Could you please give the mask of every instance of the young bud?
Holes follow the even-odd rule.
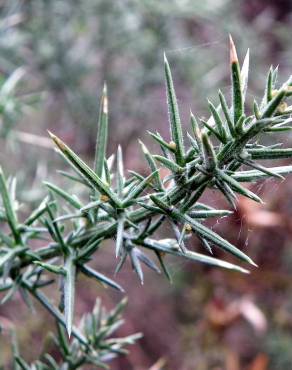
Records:
[[[106,195],[102,194],[100,197],[100,200],[103,202],[108,202],[109,201],[109,197]]]
[[[170,141],[169,144],[170,148],[174,150],[176,150],[176,145],[174,141]]]
[[[230,63],[231,65],[235,63],[238,63],[238,59],[237,52],[235,46],[235,45],[231,36],[232,35],[229,35],[230,47]]]

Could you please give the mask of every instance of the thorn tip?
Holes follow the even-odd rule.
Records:
[[[238,63],[238,58],[234,42],[231,35],[229,33],[230,49],[230,64]]]

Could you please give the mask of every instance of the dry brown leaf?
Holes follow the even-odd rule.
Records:
[[[261,334],[266,331],[267,327],[267,321],[265,316],[258,306],[249,298],[247,297],[243,297],[240,301],[239,305],[239,309],[243,317],[251,324],[255,331]]]
[[[236,320],[242,316],[253,328],[257,333],[261,334],[267,330],[267,324],[266,317],[256,304],[252,301],[250,297],[244,296],[242,299],[235,300],[230,303],[226,304],[217,304],[216,301],[213,301],[208,304],[205,311],[206,317],[209,323],[213,326],[217,328],[223,328],[232,324]]]
[[[166,359],[164,358],[160,358],[157,362],[150,367],[149,370],[162,370],[166,364]]]
[[[238,210],[243,217],[244,215],[244,219],[249,226],[262,227],[281,227],[285,226],[285,222],[284,218],[281,214],[263,209],[263,206],[253,201],[243,197],[240,197],[239,201]]]
[[[258,354],[248,369],[249,370],[267,370],[268,368],[268,361],[269,363],[268,357],[266,354],[260,353],[262,354]]]
[[[233,351],[228,351],[226,355],[226,370],[240,370],[240,364],[239,357],[237,353]]]

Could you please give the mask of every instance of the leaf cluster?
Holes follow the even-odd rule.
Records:
[[[54,358],[48,353],[42,354],[40,359],[29,365],[22,357],[19,353],[17,342],[13,349],[14,368],[21,370],[58,370],[62,369],[71,370],[81,369],[86,365],[92,365],[99,368],[108,369],[107,362],[120,355],[125,355],[128,353],[126,347],[135,343],[135,341],[141,338],[141,334],[136,334],[121,338],[116,338],[112,336],[124,322],[120,315],[125,307],[127,300],[123,299],[112,311],[108,312],[101,306],[101,302],[98,298],[92,313],[87,313],[82,319],[78,329],[83,338],[83,341],[75,337],[70,343],[63,327],[57,322],[57,333],[52,335],[52,340],[59,352],[60,361],[56,362]]]
[[[28,306],[32,306],[31,296],[39,301],[74,338],[74,342],[87,346],[88,341],[74,325],[75,286],[78,275],[84,275],[114,289],[123,292],[123,288],[113,280],[90,266],[91,261],[107,239],[115,238],[116,270],[117,274],[128,259],[142,284],[144,280],[143,268],[147,267],[172,279],[167,264],[167,256],[171,255],[201,263],[247,273],[246,268],[213,256],[213,248],[218,248],[244,262],[256,266],[253,260],[237,247],[205,225],[204,221],[211,217],[221,217],[229,215],[233,211],[216,209],[200,201],[202,195],[209,187],[223,194],[231,208],[235,209],[238,195],[244,196],[258,202],[262,202],[261,198],[242,184],[264,178],[273,177],[282,179],[284,175],[292,172],[292,166],[268,167],[261,164],[257,160],[274,160],[292,157],[292,148],[281,148],[279,143],[267,147],[260,141],[264,134],[274,135],[291,130],[291,107],[286,103],[292,94],[292,80],[291,76],[281,87],[277,86],[278,69],[271,67],[268,73],[262,102],[255,100],[251,112],[246,103],[249,63],[249,53],[247,53],[241,68],[234,44],[230,38],[231,102],[219,91],[217,104],[208,101],[210,116],[209,120],[199,119],[190,113],[190,132],[184,135],[171,71],[167,58],[164,59],[167,102],[169,114],[170,140],[166,140],[157,132],[150,134],[160,148],[159,154],[152,154],[141,141],[142,150],[149,169],[149,176],[144,176],[134,171],[125,174],[122,148],[118,147],[116,155],[107,156],[108,118],[109,111],[106,85],[101,98],[94,165],[90,167],[70,147],[54,134],[50,133],[58,152],[75,172],[62,172],[70,183],[80,182],[88,195],[87,202],[81,201],[77,195],[52,183],[44,182],[49,194],[25,220],[20,221],[15,191],[16,183],[14,179],[7,179],[0,170],[0,192],[2,199],[0,218],[6,225],[6,232],[0,231],[0,290],[5,293],[2,299],[3,304],[19,292]],[[62,288],[59,306],[54,306],[42,290],[58,279]],[[188,246],[188,241],[192,234],[196,235],[206,249],[207,255],[193,251]],[[173,236],[167,239],[157,239],[156,234],[166,221],[171,225]],[[34,239],[43,242],[43,247],[34,248]],[[161,168],[167,169],[169,176],[161,177]]]

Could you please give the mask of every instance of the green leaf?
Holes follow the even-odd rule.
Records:
[[[100,179],[104,179],[103,178],[104,158],[106,157],[107,142],[108,132],[108,104],[107,89],[106,84],[104,86],[100,104],[99,116],[98,123],[98,127],[96,143],[95,156],[94,168],[95,172]]]
[[[245,254],[233,245],[215,233],[207,227],[196,221],[189,216],[181,212],[172,206],[168,207],[156,197],[152,195],[151,199],[167,213],[171,218],[180,222],[184,224],[187,223],[191,226],[194,232],[199,234],[200,236],[213,243],[224,250],[232,254],[246,262],[247,262],[255,266],[257,265]]]
[[[18,246],[20,247],[16,247],[10,250],[11,249],[6,250],[6,251],[3,255],[1,252],[0,257],[0,269],[2,269],[7,262],[12,260],[17,256],[22,253],[29,249],[26,247]]]
[[[253,107],[253,109],[254,115],[257,120],[260,120],[261,116],[261,114],[258,104],[254,98]]]
[[[0,241],[10,248],[14,248],[14,243],[15,243],[13,239],[7,235],[5,234],[0,230]]]
[[[185,200],[180,208],[180,211],[183,212],[187,212],[198,200],[201,196],[205,190],[208,184],[206,180],[205,182],[198,187],[192,194],[191,197],[189,194],[187,195]]]
[[[69,342],[66,336],[66,333],[64,329],[57,320],[56,324],[57,324],[58,342],[61,348],[60,349],[61,352],[64,357],[70,354],[70,351]]]
[[[122,196],[123,191],[125,182],[124,173],[123,158],[121,146],[118,146],[117,157],[117,192],[119,197],[121,198]]]
[[[222,193],[225,197],[232,207],[232,208],[237,209],[236,202],[236,196],[233,191],[228,184],[220,179],[216,178],[215,183],[218,188]]]
[[[136,251],[135,253],[135,248],[134,248],[129,251],[131,252],[129,252],[132,265],[132,266],[134,270],[137,274],[139,278],[142,285],[144,284],[144,277],[142,268],[138,257]]]
[[[262,113],[261,117],[264,118],[268,118],[273,116],[273,115],[276,111],[283,100],[286,94],[286,86],[284,87],[282,87],[274,97],[266,106],[263,110]]]
[[[169,113],[169,117],[171,132],[171,137],[176,146],[175,151],[175,155],[178,166],[184,166],[184,148],[182,128],[179,113],[177,101],[170,68],[166,56],[164,55],[165,76],[166,80],[167,97],[167,101]]]
[[[47,195],[40,204],[30,215],[24,222],[24,224],[28,226],[31,225],[43,215],[47,210],[47,204],[49,200],[49,198]]]
[[[203,238],[200,238],[200,240],[202,244],[209,254],[210,253],[212,256],[213,254],[213,252],[211,247],[207,240]]]
[[[44,357],[49,365],[50,365],[49,369],[52,370],[60,370],[60,368],[56,361],[55,360],[50,354],[46,353],[44,356]]]
[[[159,212],[161,212],[160,208],[156,207],[151,204],[149,204],[138,201],[137,204],[146,209],[154,213],[155,214],[159,214]]]
[[[145,265],[149,268],[158,273],[160,273],[160,271],[159,269],[153,261],[145,254],[139,249],[138,248],[134,248],[133,251],[133,253],[135,253],[138,259]]]
[[[202,152],[202,142],[201,135],[202,135],[201,131],[199,127],[199,125],[195,117],[192,112],[190,112],[191,122],[192,129],[194,137],[196,141],[199,152]]]
[[[31,370],[30,366],[20,357],[16,355],[15,357],[14,355],[14,358],[15,360],[22,370]]]
[[[91,169],[62,141],[56,136],[49,132],[50,136],[64,156],[73,167],[91,186],[105,195],[108,196],[112,203],[119,208],[121,208],[121,202],[117,196],[110,188],[110,187],[99,178],[92,169]]]
[[[220,142],[224,143],[224,140],[223,139],[217,130],[207,122],[205,120],[201,119],[200,118],[200,122],[207,128],[208,132],[212,133]]]
[[[218,177],[223,181],[225,182],[233,189],[237,192],[257,202],[262,203],[262,200],[255,194],[249,190],[243,187],[232,177],[228,175],[223,171],[218,169],[217,172]]]
[[[249,273],[249,271],[245,269],[231,263],[212,257],[207,256],[202,254],[191,251],[181,252],[175,239],[165,239],[158,241],[151,239],[146,238],[143,243],[144,247],[160,252],[169,254],[185,258],[193,261],[202,263],[214,266],[220,267],[237,271],[244,273]]]
[[[1,165],[0,168],[0,193],[2,197],[3,205],[5,209],[6,218],[11,230],[16,243],[17,244],[21,243],[21,237],[18,228],[18,223],[14,205],[8,190],[7,184]]]
[[[249,66],[249,49],[248,49],[242,66],[240,75],[241,79],[242,93],[243,102],[244,104],[245,100],[248,84]]]
[[[124,310],[128,302],[128,301],[127,297],[124,297],[109,313],[107,317],[107,325],[110,325],[116,321],[120,316],[120,315]]]
[[[110,186],[111,184],[111,179],[112,181],[110,170],[108,163],[108,161],[105,157],[104,162],[104,166],[105,180]]]
[[[204,219],[212,217],[222,217],[227,216],[231,214],[233,214],[233,212],[228,210],[193,210],[189,212],[188,215],[193,218],[202,218]]]
[[[217,166],[217,159],[216,154],[214,150],[213,146],[210,141],[207,134],[204,133],[202,136],[203,151],[204,159],[204,164],[207,171],[213,171]]]
[[[154,158],[147,148],[143,142],[139,140],[139,142],[142,148],[142,150],[150,168],[151,172],[155,172],[156,173],[155,178],[155,184],[159,191],[163,189],[163,187],[159,174],[158,169],[155,162]]]
[[[247,120],[245,116],[243,115],[242,115],[237,122],[235,126],[235,132],[238,137],[242,137],[240,136],[245,133],[246,130],[245,129],[246,122],[247,122],[251,120],[249,118],[248,121]]]
[[[232,176],[236,181],[243,182],[251,182],[268,177],[269,177],[269,175],[261,171],[255,170],[251,170],[247,171],[243,171],[235,172]],[[284,175],[292,173],[292,166],[280,166],[278,167],[273,167],[268,169],[274,173],[276,173],[282,175]]]
[[[249,154],[250,154],[252,159],[268,160],[273,159],[291,158],[292,156],[292,148],[282,149],[276,149],[258,148],[260,149],[255,148],[251,148],[247,150]]]
[[[155,134],[149,131],[148,132],[148,133],[154,140],[160,144],[160,146],[169,151],[172,153],[176,152],[174,146],[170,144],[163,140],[159,133]]]
[[[87,183],[89,182],[84,181],[82,177],[78,177],[71,174],[65,171],[59,170],[57,170],[57,172],[66,178],[74,182],[76,182],[85,186],[90,187],[91,187],[91,185]]]
[[[263,106],[267,104],[272,100],[273,96],[273,69],[271,66],[266,80],[266,84],[265,95],[262,104]]]
[[[244,105],[242,85],[240,70],[236,49],[233,41],[230,35],[230,59],[231,69],[232,91],[232,95],[233,115],[234,124],[235,126],[239,119],[244,113]]]
[[[61,197],[62,198],[67,202],[74,208],[78,210],[80,210],[81,207],[82,209],[82,205],[79,201],[76,196],[73,196],[68,193],[59,187],[49,182],[46,181],[42,182],[54,193]]]
[[[125,217],[124,215],[120,215],[120,216],[118,219],[117,233],[116,240],[116,258],[121,255],[123,247],[124,239],[124,235],[125,221]]]
[[[54,222],[54,215],[52,211],[52,204],[47,204],[47,211],[50,217],[50,220],[46,219],[45,218],[44,222],[52,238],[57,242],[58,242],[61,248],[64,255],[68,255],[68,247],[62,235],[62,233],[57,222]]]
[[[184,168],[175,163],[174,161],[159,155],[154,155],[153,158],[161,163],[170,170],[175,173],[183,173],[184,169]]]
[[[92,209],[97,208],[102,204],[102,201],[100,200],[96,200],[98,201],[93,201],[89,203],[80,209],[81,212],[83,213],[87,212]]]
[[[158,259],[161,266],[162,270],[164,273],[166,277],[169,281],[171,284],[172,282],[172,278],[170,273],[164,261],[163,254],[164,256],[164,252],[162,252],[157,250],[153,251],[156,253]]]
[[[249,129],[245,132],[245,134],[241,136],[241,139],[240,139],[242,143],[246,143],[246,142],[257,135],[264,130],[275,124],[280,123],[279,121],[278,121],[274,118],[264,118],[259,120],[258,120],[250,125]]]
[[[278,132],[290,132],[292,129],[292,127],[284,127],[274,126],[276,127],[272,127],[262,130],[265,132],[271,133]]]
[[[231,136],[234,137],[235,135],[235,131],[234,126],[230,112],[225,98],[221,91],[219,91],[219,96],[221,107],[225,117]]]
[[[73,256],[73,251],[70,251],[69,255],[65,257],[64,270],[65,270],[64,283],[64,304],[65,318],[67,333],[70,338],[72,330],[74,315],[75,290],[76,269],[75,260],[74,254]]]
[[[283,180],[285,178],[281,175],[273,172],[272,171],[265,167],[250,160],[246,159],[240,159],[241,162],[246,165],[263,172],[272,177],[275,177]]]
[[[121,270],[123,266],[126,261],[128,254],[126,250],[123,250],[123,252],[121,256],[120,260],[116,267],[115,271],[115,275]]]
[[[134,187],[132,191],[128,194],[127,198],[123,201],[123,206],[125,207],[131,204],[133,200],[139,196],[151,183],[152,179],[156,177],[157,171],[155,171]]]
[[[85,259],[85,260],[89,259],[92,254],[96,252],[99,248],[100,247],[101,239],[99,239],[94,236],[92,239],[94,240],[92,240],[90,239],[88,243],[80,250],[78,252],[77,260],[80,260]]]
[[[58,274],[65,276],[66,274],[66,270],[61,266],[52,265],[50,264],[38,261],[34,261],[33,263],[43,268],[48,271],[53,273]]]
[[[99,368],[103,369],[108,370],[110,369],[108,365],[106,364],[105,364],[97,358],[92,357],[94,356],[88,355],[86,357],[86,361],[90,364],[94,365]]]
[[[113,288],[121,292],[124,292],[124,290],[119,284],[107,277],[101,273],[94,270],[88,266],[86,265],[78,265],[79,269],[86,275],[91,278],[93,278],[104,284]]]
[[[221,140],[222,141],[225,143],[227,142],[227,133],[222,120],[217,110],[213,104],[209,101],[208,102],[209,108],[210,110],[217,127]]]
[[[42,293],[39,289],[35,289],[31,284],[31,283],[26,280],[22,280],[22,284],[40,303],[46,310],[50,312],[60,324],[66,328],[66,322],[63,315],[60,312],[56,307],[52,305],[44,293]],[[88,344],[86,338],[84,338],[82,334],[75,328],[72,328],[72,335],[81,343],[87,348],[88,348]]]
[[[170,203],[164,202],[166,201],[154,195],[150,195],[150,199],[164,212],[167,214],[171,214],[173,208],[174,207],[168,204]]]

